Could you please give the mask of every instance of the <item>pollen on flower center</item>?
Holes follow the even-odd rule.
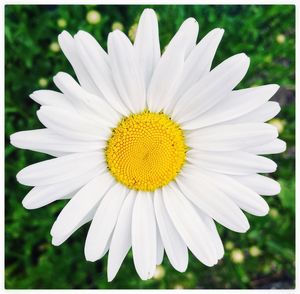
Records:
[[[121,183],[131,189],[146,191],[153,191],[166,185],[176,177],[185,162],[187,146],[185,144],[184,134],[179,125],[163,113],[154,113],[147,111],[140,113],[131,115],[123,119],[113,131],[111,136],[107,143],[105,154],[108,167],[113,176]]]

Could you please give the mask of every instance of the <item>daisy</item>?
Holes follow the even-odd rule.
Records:
[[[250,59],[243,53],[232,56],[211,70],[212,60],[225,30],[217,28],[211,31],[197,45],[198,25],[195,19],[189,18],[183,23],[162,54],[160,50],[157,19],[154,10],[146,9],[141,16],[133,45],[122,31],[114,30],[108,37],[108,52],[106,53],[93,37],[86,32],[80,31],[73,37],[65,31],[59,35],[59,45],[74,69],[78,82],[67,73],[59,72],[53,79],[59,91],[41,90],[33,92],[30,97],[41,106],[36,115],[45,128],[15,133],[11,137],[11,142],[14,146],[48,154],[55,158],[28,166],[17,174],[17,179],[21,184],[34,187],[26,196],[22,203],[26,209],[36,209],[60,199],[70,199],[59,215],[51,230],[53,245],[60,245],[84,224],[91,221],[84,249],[85,256],[88,261],[96,261],[108,253],[108,281],[113,280],[128,252],[132,248],[135,269],[142,280],[146,280],[154,276],[156,265],[161,263],[165,252],[172,266],[183,273],[188,265],[188,249],[206,266],[214,266],[224,254],[222,242],[216,228],[216,222],[236,232],[246,232],[250,226],[243,211],[259,216],[268,214],[268,204],[260,195],[276,195],[281,191],[278,182],[258,173],[270,173],[276,171],[276,163],[261,155],[279,153],[286,149],[285,143],[278,138],[276,127],[266,123],[280,111],[278,102],[267,102],[276,92],[280,86],[274,84],[239,90],[233,90],[247,73]]]

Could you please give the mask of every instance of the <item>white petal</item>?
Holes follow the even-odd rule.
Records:
[[[104,156],[99,152],[91,152],[89,153],[78,153],[72,154],[57,158],[47,160],[37,163],[28,166],[20,171],[17,175],[17,179],[21,184],[30,186],[43,185],[47,185],[65,181],[84,174],[89,171],[96,168],[102,171],[105,167],[104,160]]]
[[[234,119],[242,116],[258,108],[267,102],[278,90],[280,86],[273,84],[233,91],[224,99],[217,104],[212,108],[195,119],[184,123],[182,125],[183,128],[188,130],[200,128],[216,124]]]
[[[214,266],[217,262],[217,256],[216,249],[214,245],[209,231],[204,223],[195,210],[178,188],[171,183],[170,185],[166,186],[162,189],[163,193],[163,199],[167,210],[172,221],[178,232],[188,247],[195,256],[203,263],[208,266]]]
[[[204,212],[221,224],[231,230],[238,232],[246,232],[249,228],[249,224],[246,217],[236,204],[221,191],[209,182],[209,178],[200,173],[195,169],[189,169],[187,173],[186,171],[176,178],[176,182],[177,182],[184,195]]]
[[[144,110],[146,106],[146,93],[144,80],[137,62],[135,56],[133,47],[126,35],[117,30],[109,34],[108,39],[108,50],[113,77],[119,93],[121,97],[126,105],[131,111],[135,113],[140,112]]]
[[[249,66],[250,60],[244,53],[238,54],[227,59],[215,68],[192,87],[178,100],[171,115],[177,122],[182,123],[186,121],[192,120],[211,108],[224,98],[228,96],[231,90],[240,82],[247,72]]]
[[[184,59],[195,40],[196,35],[194,34],[198,32],[198,23],[192,18],[184,22],[179,30],[170,43],[160,59],[152,77],[147,93],[147,104],[150,110],[154,112],[158,112],[167,107],[171,100],[174,94],[173,88],[176,87],[179,76],[180,77],[184,64]]]
[[[205,151],[190,150],[188,153],[189,162],[202,168],[221,173],[236,175],[243,175],[255,173],[270,173],[275,171],[277,167],[276,163],[268,158],[241,151],[227,152],[213,152]]]
[[[263,155],[266,154],[275,154],[284,152],[286,149],[286,142],[283,142],[285,141],[279,139],[275,139],[275,140],[269,142],[265,144],[254,146],[249,148],[248,147],[246,151],[251,153]]]
[[[85,68],[84,64],[82,62],[76,49],[76,47],[75,42],[73,38],[68,32],[64,31],[58,36],[58,41],[61,48],[64,54],[67,58],[72,66],[79,81],[82,87],[86,89],[88,91],[95,94],[100,94],[98,90],[92,80]]]
[[[65,97],[65,95],[59,92],[54,91],[50,90],[38,90],[33,92],[33,93],[29,95],[32,100],[33,98],[33,100],[41,105],[52,106],[60,108],[67,109],[74,112],[75,111],[74,107],[70,101]]]
[[[120,210],[118,219],[113,233],[109,250],[108,258],[107,273],[109,282],[113,280],[117,273],[125,257],[131,246],[131,233],[132,213],[134,204],[136,197],[136,192],[133,190],[131,190],[124,201],[121,210]]]
[[[247,212],[257,216],[263,216],[267,214],[269,210],[269,207],[267,203],[262,197],[252,190],[245,186],[240,183],[232,177],[216,173],[206,172],[205,170],[200,172],[209,177],[209,182],[213,185],[218,188],[222,191],[229,197],[242,209]]]
[[[93,219],[97,207],[94,207],[94,208],[90,210],[86,216],[75,226],[64,235],[54,235],[52,238],[52,243],[54,246],[58,246],[65,242],[73,233],[85,224],[89,222]]]
[[[197,22],[194,18],[187,18],[182,24],[176,33],[167,46],[164,54],[171,50],[176,50],[180,48],[181,48],[182,43],[186,44],[185,47],[185,58],[187,57],[195,46],[196,44],[199,28],[199,26]]]
[[[76,191],[88,182],[94,177],[98,174],[98,169],[94,169],[87,172],[83,175],[81,175],[73,179],[61,182],[54,184],[39,186],[34,187],[25,197],[22,202],[23,206],[27,209],[36,209],[46,205],[60,199],[62,199]]]
[[[157,221],[159,230],[166,253],[170,262],[175,269],[181,272],[185,271],[188,265],[188,251],[186,245],[178,233],[171,220],[166,209],[165,205],[163,201],[162,195],[160,190],[155,191],[154,200],[154,204],[156,216]]]
[[[278,132],[275,126],[263,123],[252,123],[250,124],[245,124],[223,125],[214,126],[200,129],[193,131],[186,135],[186,141],[188,146],[194,148],[198,150],[217,151],[232,151],[244,149],[248,147],[264,144],[274,139],[278,136]]]
[[[73,196],[80,190],[78,189],[73,192],[67,195],[62,197],[61,199],[64,200],[65,199],[69,200],[69,199],[73,198]]]
[[[157,228],[157,233],[156,238],[157,244],[156,249],[157,247],[156,263],[156,265],[160,265],[162,263],[164,255],[164,249],[160,235],[159,231]]]
[[[107,140],[111,133],[110,129],[106,126],[94,121],[81,116],[78,114],[73,113],[50,106],[43,106],[37,111],[37,115],[42,124],[53,132],[71,139],[80,140],[87,140],[91,141],[100,140]]]
[[[94,178],[87,184],[76,193],[73,197],[67,204],[60,213],[52,227],[50,234],[56,238],[63,237],[73,231],[89,214],[93,210],[98,206],[100,201],[105,194],[113,184],[113,179],[109,173],[105,172]]]
[[[103,257],[106,251],[107,242],[109,241],[117,220],[119,212],[122,206],[123,201],[128,193],[128,189],[124,186],[120,184],[116,183],[105,195],[98,208],[93,219],[87,235],[84,249],[86,260],[91,261],[95,261]]]
[[[102,48],[98,42],[88,33],[83,31],[79,31],[74,37],[78,53],[83,61],[95,84],[107,102],[115,109],[122,114],[126,116],[130,113],[123,103],[118,93],[114,84],[112,74],[109,63],[109,59],[107,54]]]
[[[179,78],[183,68],[184,64],[184,58],[187,44],[182,42],[177,45],[170,48],[162,55],[154,72],[147,92],[147,104],[150,110],[154,112],[158,112],[165,108],[169,103],[172,98],[172,88],[176,86],[178,78]]]
[[[192,51],[184,63],[184,67],[179,80],[177,81],[173,97],[169,104],[166,108],[166,113],[171,113],[176,101],[194,84],[210,71],[211,66],[216,50],[225,30],[216,28],[208,33],[197,45]]]
[[[87,152],[98,151],[106,146],[106,142],[98,140],[99,141],[89,141],[91,142],[84,141],[72,140],[56,134],[52,131],[48,129],[37,129],[35,130],[23,131],[15,133],[10,136],[10,141],[12,145],[19,148],[31,150],[46,153],[51,155],[56,154],[56,152],[70,153],[81,152]]]
[[[53,79],[57,87],[67,96],[78,112],[88,118],[92,118],[93,120],[98,121],[103,125],[109,127],[114,127],[120,119],[120,115],[103,99],[90,93],[82,88],[69,74],[63,72],[59,72]]]
[[[241,123],[260,122],[265,122],[271,119],[277,115],[280,111],[280,106],[278,102],[270,101],[269,101],[258,108],[246,114],[245,115],[232,120],[230,120],[226,123],[234,124],[235,123]]]
[[[195,206],[196,209],[199,215],[207,226],[214,241],[214,244],[216,248],[217,254],[217,258],[220,259],[224,256],[224,249],[222,241],[218,232],[214,221],[212,218]]]
[[[237,180],[257,193],[261,195],[267,196],[271,196],[279,194],[281,189],[280,184],[271,178],[264,176],[256,174],[252,175],[240,176],[233,176],[233,178]]]
[[[135,54],[138,61],[139,67],[141,68],[145,83],[146,87],[147,88],[155,68],[159,60],[160,56],[160,48],[159,39],[157,18],[154,9],[145,9],[142,14],[140,18],[136,34],[134,45]]]
[[[154,274],[156,267],[156,223],[153,204],[153,194],[146,192],[139,192],[136,198],[133,210],[132,221],[132,247],[134,264],[137,272],[141,279],[144,280],[150,279]]]
[[[182,49],[173,51],[169,51],[164,54],[161,58],[157,66],[153,75],[148,89],[147,96],[147,104],[150,111],[154,112],[158,112],[165,108],[169,103],[172,98],[170,92],[175,84],[183,68],[184,60],[184,44],[182,44]]]

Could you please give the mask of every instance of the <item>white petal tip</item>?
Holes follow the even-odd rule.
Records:
[[[140,275],[138,276],[142,279],[141,280],[145,281],[151,279],[153,275],[152,276],[148,275],[150,276],[142,276]]]
[[[30,94],[29,95],[30,98],[34,100],[34,99],[36,95],[36,91],[35,91]]]
[[[187,264],[183,265],[178,265],[174,266],[173,264],[173,266],[175,269],[176,270],[179,272],[183,273],[184,272],[187,270]]]
[[[241,53],[241,58],[243,58],[244,59],[246,63],[250,63],[250,57],[245,53]]]
[[[82,35],[79,30],[74,36],[74,40],[76,41],[80,39],[80,36]]]
[[[276,188],[274,192],[278,192],[275,194],[280,194],[281,190],[281,185],[277,182],[276,182],[278,185],[277,190]]]
[[[225,31],[223,28],[216,28],[214,29],[210,32],[214,32],[214,33],[223,35]]]
[[[239,55],[240,57],[247,58],[245,59],[249,58],[246,53],[242,52],[236,55]]]
[[[108,263],[107,270],[107,278],[108,282],[110,282],[115,278],[118,271],[118,269],[114,268],[112,269],[114,270],[112,270],[110,265]]]
[[[59,72],[53,76],[53,79],[55,83],[58,79],[59,79],[64,76],[67,76],[67,74],[63,72]]]
[[[261,198],[262,201],[261,202],[256,208],[255,210],[252,214],[256,216],[262,217],[267,215],[269,212],[269,206],[267,202],[263,199]]]
[[[62,226],[60,221],[59,218],[53,223],[51,230],[50,231],[50,235],[54,238],[60,238],[65,235],[65,231],[62,230],[62,229],[66,228]],[[68,229],[67,227],[66,229]]]
[[[85,31],[81,30],[79,30],[74,36],[74,40],[81,40],[83,43],[85,39],[86,41],[86,38],[90,38],[90,34]]]
[[[247,232],[250,228],[250,225],[247,221],[247,224],[246,224],[240,228],[240,230],[236,232],[243,233]]]
[[[277,164],[275,162],[272,164],[272,168],[269,168],[272,170],[269,172],[275,172],[277,169]]]
[[[24,179],[23,175],[22,170],[21,171],[17,173],[16,178],[19,183],[24,184],[26,183],[24,183]]]
[[[64,242],[60,242],[62,241],[57,238],[53,237],[52,240],[52,245],[55,246],[59,246]]]
[[[238,221],[240,222],[234,225],[229,227],[230,226],[225,226],[229,229],[235,232],[239,233],[243,233],[247,232],[250,228],[250,225],[248,220],[246,216],[244,214],[244,217]]]
[[[26,197],[25,197],[22,202],[23,207],[28,210],[32,210],[40,208],[46,204],[42,204],[35,201],[34,200],[26,199]]]
[[[58,72],[57,74],[52,77],[54,78],[52,78],[54,83],[57,84],[58,83],[60,78],[60,74]]]
[[[285,152],[287,148],[287,145],[285,141],[282,141],[282,147],[281,152]]]
[[[27,200],[26,197],[22,200],[22,204],[24,208],[30,210],[28,209],[33,209],[31,204],[29,200],[28,202],[28,198]]]
[[[218,259],[215,259],[211,260],[207,260],[206,262],[202,262],[208,267],[212,267],[218,263]]]
[[[52,226],[51,230],[50,231],[50,235],[53,237],[55,237],[56,233],[55,235],[56,231],[55,226],[55,222]]]
[[[155,15],[156,17],[156,15],[155,11],[151,8],[148,8],[144,9],[144,10],[142,14],[142,15],[146,14],[144,15],[148,14]]]
[[[108,48],[111,46],[108,44],[112,44],[111,45],[115,43],[116,42],[116,38],[119,36],[122,36],[121,31],[119,29],[115,29],[115,30],[109,33],[107,38]]]
[[[78,35],[76,36],[85,35],[89,35],[86,31],[80,30],[75,34],[75,36]]]
[[[15,133],[11,135],[10,136],[10,144],[16,147],[18,146],[15,145],[17,140],[16,139],[16,133]]]
[[[25,196],[23,200],[22,199],[22,204],[24,208],[28,210],[32,210],[40,208],[40,207],[44,205],[42,205],[36,201],[35,202],[32,198]]]
[[[90,256],[85,256],[86,260],[90,262],[93,262],[97,261],[97,258]]]
[[[44,111],[42,110],[45,108],[42,107],[36,111],[36,114],[39,119],[41,119],[41,115]]]
[[[224,256],[225,253],[223,248],[222,252],[220,252],[218,256],[218,260],[221,260]]]
[[[220,36],[221,39],[223,35],[224,35],[225,31],[223,28],[222,28],[220,28],[218,33]]]
[[[70,35],[70,33],[68,31],[64,30],[58,35],[62,35],[66,34]]]
[[[281,184],[274,180],[272,180],[272,185],[269,190],[270,191],[268,191],[264,194],[261,195],[268,196],[275,196],[279,194],[280,194],[281,190]]]
[[[123,35],[123,32],[119,29],[115,29],[114,31],[109,34],[113,35]]]
[[[62,39],[67,39],[67,38],[69,39],[73,37],[71,35],[68,31],[64,30],[58,35],[58,39],[59,43],[62,41],[64,40]]]
[[[153,268],[153,269],[146,272],[144,270],[146,269],[136,269],[138,274],[141,279],[145,281],[151,279],[154,275],[156,267],[155,265]]]
[[[261,213],[259,216],[266,216],[269,212],[270,208],[269,210],[269,207],[267,203],[266,206],[262,208]]]
[[[192,17],[187,18],[184,22],[184,23],[188,23],[195,24],[197,23],[196,19]]]
[[[276,84],[272,84],[269,86],[272,86],[274,91],[274,94],[272,95],[276,94],[276,92],[280,89],[280,85]]]
[[[240,53],[236,55],[235,55],[240,61],[240,62],[244,63],[246,67],[249,67],[250,63],[250,57],[245,54],[246,53]]]
[[[85,248],[84,251],[85,257],[87,261],[94,262],[100,259],[98,256],[96,256],[94,252],[90,252],[92,251]]]

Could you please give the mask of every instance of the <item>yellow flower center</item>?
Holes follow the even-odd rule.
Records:
[[[146,110],[142,113],[134,114],[122,119],[118,126],[113,130],[112,135],[108,141],[105,153],[107,164],[110,171],[117,181],[132,189],[146,191],[153,191],[166,185],[176,177],[185,162],[187,146],[185,144],[184,134],[179,125],[166,115],[162,113],[153,113]]]

